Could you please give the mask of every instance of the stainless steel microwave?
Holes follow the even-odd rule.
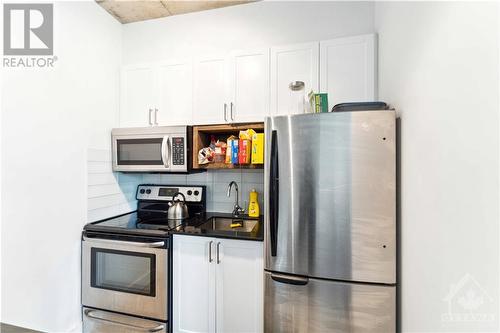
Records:
[[[192,128],[188,126],[157,126],[153,127],[127,128],[118,128],[112,130],[112,138],[113,170],[127,172],[189,172],[191,167],[192,132]]]

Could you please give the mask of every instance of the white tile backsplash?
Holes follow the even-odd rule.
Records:
[[[264,170],[245,170],[241,169],[223,170],[209,170],[204,172],[189,174],[159,174],[137,173],[113,173],[110,158],[111,154],[110,150],[88,149],[88,170],[88,221],[94,221],[136,210],[137,203],[135,199],[137,185],[142,184],[189,185],[202,185],[206,186],[207,211],[216,212],[232,212],[235,192],[234,188],[229,199],[227,195],[227,187],[231,181],[236,181],[239,188],[239,201],[241,206],[247,209],[250,189],[255,188],[259,193],[259,203],[262,212]]]
[[[160,183],[163,184],[181,185],[185,185],[186,183],[187,175],[181,174],[161,174],[160,177]]]
[[[230,183],[231,181],[235,181],[239,184],[241,183],[242,175],[242,171],[240,170],[210,170],[207,172],[212,172],[213,174],[213,182],[216,183],[225,183],[226,185]]]
[[[242,174],[242,182],[245,183],[256,183],[263,184],[264,181],[263,170],[245,170]]]
[[[143,174],[143,183],[148,184],[161,184],[160,174]]]

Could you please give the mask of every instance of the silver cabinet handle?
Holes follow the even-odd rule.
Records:
[[[165,168],[169,168],[170,156],[170,143],[169,136],[167,135],[163,137],[163,138],[161,146],[161,156],[163,164]],[[168,155],[167,153],[168,151]]]
[[[212,259],[212,247],[213,241],[210,241],[209,244],[209,262],[210,264],[213,260]]]
[[[164,241],[154,242],[149,243],[143,242],[119,241],[107,239],[97,238],[91,238],[84,236],[83,235],[83,240],[86,241],[97,243],[109,244],[116,245],[133,246],[138,247],[142,247],[155,248],[162,247],[166,244],[165,243]]]
[[[233,102],[231,102],[230,105],[230,116],[231,120],[234,120],[233,115]]]
[[[125,327],[133,328],[134,330],[138,330],[146,332],[157,332],[162,331],[165,327],[165,325],[161,324],[157,326],[153,327],[147,327],[136,325],[131,324],[115,320],[107,319],[99,317],[92,315],[92,313],[98,313],[101,311],[95,310],[86,309],[85,311],[84,309],[84,315],[88,318],[92,320],[106,322]],[[116,314],[115,314],[113,315],[120,316]]]
[[[224,103],[224,121],[227,122],[227,103]]]
[[[217,264],[220,264],[221,260],[220,262],[220,257],[219,252],[220,254],[220,247],[219,249],[220,243],[219,241],[216,246],[217,250],[216,254]]]
[[[149,125],[151,126],[153,125],[152,120],[152,110],[150,107],[149,111],[148,116]]]
[[[156,124],[154,125],[158,125],[157,118],[158,113],[158,109],[157,108],[153,109],[155,110],[155,118],[153,119],[155,119],[154,123]]]

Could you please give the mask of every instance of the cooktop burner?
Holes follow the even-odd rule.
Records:
[[[194,221],[199,221],[199,218],[204,216],[206,207],[205,202],[205,186],[180,186],[158,185],[139,185],[137,191],[138,207],[137,211],[121,215],[90,223],[85,226],[83,230],[97,232],[138,235],[167,236],[168,232],[182,226],[189,225]],[[183,220],[168,220],[167,215],[169,204],[176,192],[185,194],[186,202],[188,209],[190,218]]]

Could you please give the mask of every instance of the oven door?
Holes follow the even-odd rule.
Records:
[[[96,238],[84,236],[82,243],[82,302],[84,306],[92,307],[162,320],[167,320],[168,262],[167,240],[155,240],[142,242]]]
[[[120,171],[137,172],[160,171],[166,172],[170,171],[172,162],[172,144],[170,135],[152,134],[145,134],[141,135],[112,135],[113,155],[113,171]]]

